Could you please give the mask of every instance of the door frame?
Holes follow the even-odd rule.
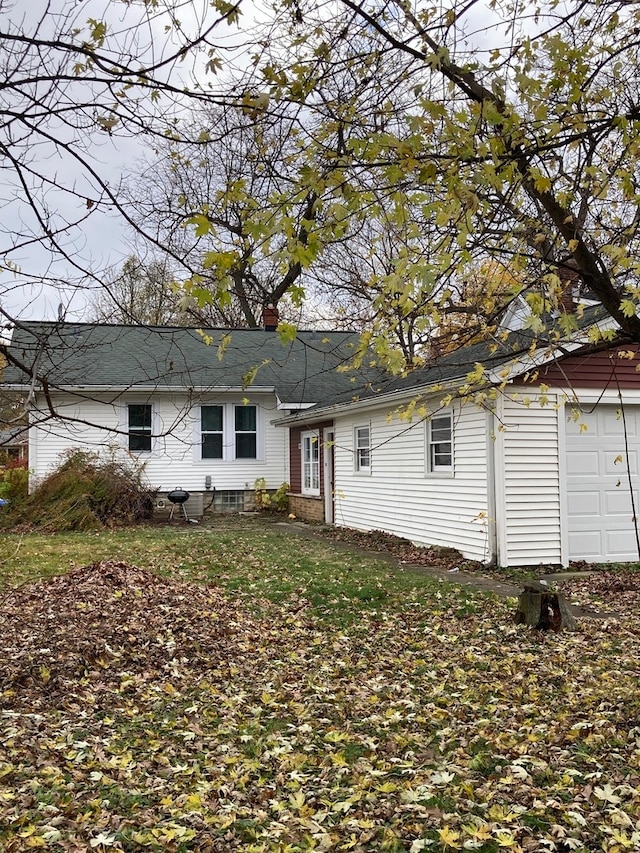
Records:
[[[323,476],[324,518],[326,524],[333,524],[335,516],[334,507],[334,445],[335,431],[334,426],[323,428],[322,436],[323,456]]]

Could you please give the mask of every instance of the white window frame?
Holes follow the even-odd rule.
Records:
[[[301,432],[300,451],[301,449],[301,490],[302,494],[316,496],[320,496],[320,440],[319,429]]]
[[[147,400],[143,401],[127,401],[124,405],[124,417],[125,431],[124,440],[127,451],[132,454],[148,454],[154,452],[154,434],[156,431],[154,428],[156,414],[154,405]],[[130,419],[130,408],[134,406],[144,406],[149,407],[151,415],[148,433],[150,445],[149,449],[132,449],[130,446],[130,441],[132,434],[132,429]],[[146,435],[146,429],[142,434]]]
[[[206,462],[212,462],[224,460],[225,448],[225,408],[224,404],[216,403],[200,404],[199,411],[199,423],[198,421],[200,439],[199,444],[199,456],[201,461]],[[221,430],[205,430],[202,428],[203,416],[203,409],[207,408],[216,408],[221,409]],[[210,456],[204,457],[203,452],[204,444],[203,440],[206,435],[221,435],[221,456]]]
[[[372,436],[371,424],[358,424],[353,427],[354,457],[354,468],[356,473],[367,475],[371,475],[372,449]],[[365,430],[367,431],[367,444],[361,443],[361,437]]]
[[[194,412],[193,458],[195,463],[201,465],[210,465],[235,463],[240,464],[253,464],[264,461],[264,445],[265,441],[263,412],[260,404],[254,403],[245,404],[237,400],[222,403],[218,401],[202,402]],[[222,410],[222,458],[208,458],[202,456],[202,409],[208,406],[220,406]],[[236,410],[250,406],[255,409],[256,421],[255,435],[256,451],[255,457],[236,457],[236,435],[253,433],[253,431],[236,431]]]
[[[259,460],[259,407],[255,404],[233,404],[232,409],[233,443],[232,453],[234,459],[250,462]],[[251,408],[255,410],[255,430],[237,430],[236,413],[240,410],[247,410]],[[255,452],[254,456],[237,456],[237,443],[240,435],[255,435]]]
[[[453,476],[454,470],[454,434],[453,411],[449,409],[434,414],[426,425],[426,451],[427,473],[433,475]],[[442,463],[441,457],[448,455],[449,459],[448,463]],[[446,445],[449,445],[449,454],[446,453]],[[447,427],[442,426],[446,419]],[[442,431],[446,429],[446,434]]]

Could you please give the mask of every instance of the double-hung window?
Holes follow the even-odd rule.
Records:
[[[453,472],[453,422],[452,413],[449,411],[433,416],[427,425],[427,449],[428,469],[430,473],[445,472]]]
[[[301,433],[302,488],[302,494],[320,495],[320,444],[318,431],[310,431]]]
[[[234,410],[235,454],[235,459],[257,459],[257,411],[255,405],[235,405]]]
[[[370,473],[371,469],[371,430],[370,425],[363,425],[354,427],[355,468],[357,472]]]
[[[128,432],[128,449],[132,452],[150,452],[152,448],[152,408],[151,404],[128,404],[127,409],[128,424],[127,428]]]
[[[203,405],[200,410],[201,416],[201,455],[202,459],[222,459],[224,448],[223,444],[224,430],[224,407],[221,405]]]
[[[196,446],[199,446],[199,459],[204,460],[219,460],[227,462],[235,460],[258,460],[260,447],[258,409],[256,405],[226,403],[222,404],[201,405],[199,417],[199,441],[196,435]]]

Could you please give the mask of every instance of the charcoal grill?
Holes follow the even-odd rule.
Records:
[[[167,494],[167,498],[172,505],[169,517],[169,523],[173,518],[176,508],[178,508],[179,515],[180,511],[187,522],[189,521],[185,505],[190,496],[189,492],[181,488],[175,488]]]

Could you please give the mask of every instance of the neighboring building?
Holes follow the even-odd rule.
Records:
[[[521,331],[489,344],[477,344],[440,358],[404,377],[341,399],[294,414],[279,422],[290,429],[292,507],[298,516],[363,530],[381,530],[424,544],[456,547],[466,558],[508,566],[540,564],[566,565],[571,561],[639,561],[638,510],[638,458],[640,454],[640,380],[638,347],[622,342],[594,347],[583,332],[563,344],[562,352],[541,346],[531,355],[532,335]],[[413,418],[407,418],[406,407],[413,407]]]
[[[0,465],[6,460],[10,460],[28,464],[28,429],[25,425],[8,429],[0,429]]]
[[[344,332],[299,332],[294,341],[284,342],[273,329],[206,330],[202,332],[181,328],[28,322],[14,329],[2,382],[8,389],[30,395],[29,461],[33,484],[44,477],[58,465],[66,452],[78,448],[112,454],[143,467],[146,480],[163,495],[178,487],[191,492],[190,515],[211,503],[218,509],[241,509],[251,504],[256,480],[264,481],[267,489],[276,489],[289,480],[287,431],[272,426],[273,419],[321,401],[340,388],[344,391],[364,380],[336,370],[353,356],[359,336]]]

